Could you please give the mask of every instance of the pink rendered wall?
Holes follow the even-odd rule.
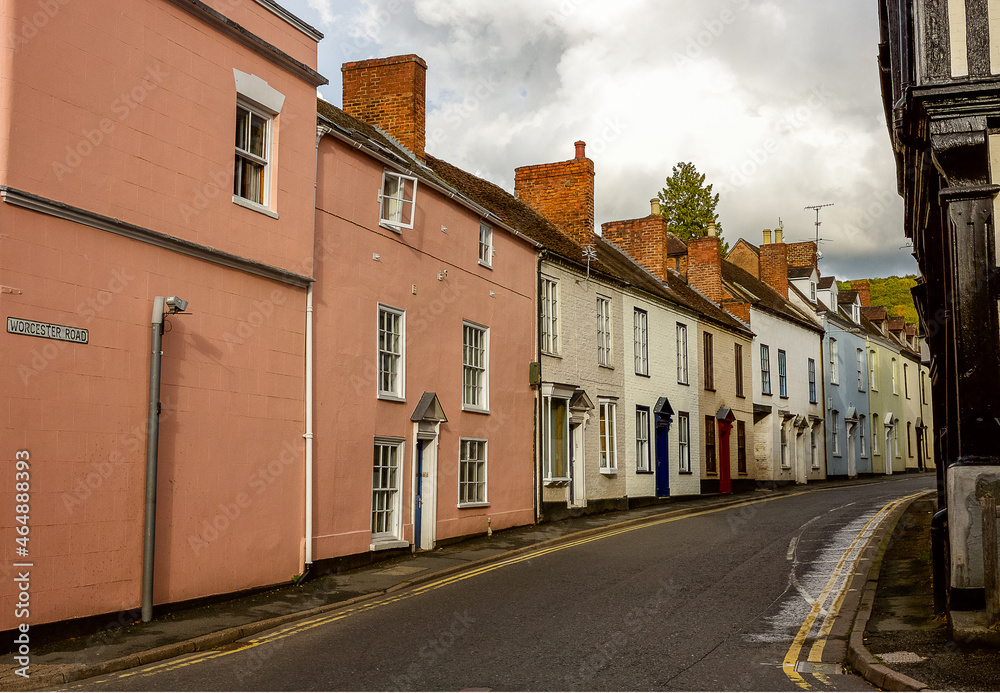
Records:
[[[32,624],[133,608],[139,603],[142,545],[151,296],[177,294],[190,301],[190,315],[170,317],[163,349],[158,488],[155,602],[165,603],[285,581],[299,570],[302,494],[303,291],[32,212],[16,210],[0,217],[4,285],[18,292],[0,294],[0,311],[4,315],[87,328],[91,339],[86,346],[0,332],[3,458],[12,460],[15,450],[28,449],[32,459],[30,527],[32,571]],[[15,593],[10,579],[0,587],[0,630],[11,628]],[[13,563],[14,528],[3,522],[4,571]],[[14,498],[14,473],[0,474],[0,497]],[[225,505],[230,518],[219,519]]]
[[[424,391],[436,392],[449,421],[441,426],[438,471],[437,540],[485,531],[489,516],[494,529],[533,522],[533,395],[528,383],[528,365],[534,358],[535,250],[496,228],[494,271],[478,266],[479,217],[425,186],[418,187],[416,226],[400,235],[378,226],[378,194],[383,168],[380,163],[328,136],[321,142],[318,177],[316,290],[317,408],[316,455],[317,559],[369,551],[373,444],[375,435],[404,437],[402,507],[404,539],[412,541],[413,426],[410,417]],[[379,302],[406,311],[406,403],[381,401],[376,398],[377,308]],[[463,318],[490,327],[490,415],[462,412],[462,332]],[[488,508],[457,508],[459,437],[488,438]],[[449,274],[440,282],[436,276],[445,269]]]
[[[0,132],[10,153],[0,183],[252,259],[282,266],[296,264],[309,275],[310,236],[302,230],[312,228],[312,186],[315,150],[315,88],[164,0],[90,0],[81,3],[52,0],[58,9],[35,33],[30,28],[38,2],[18,0],[4,4],[15,16],[29,21],[12,23],[17,47],[7,59],[2,98],[10,108],[11,128]],[[236,96],[233,68],[258,76],[286,97],[275,127],[272,197],[281,222],[232,204],[232,187]],[[251,20],[258,30],[278,28],[276,36],[262,35],[282,49],[303,52],[299,31],[289,35],[285,24],[251,0],[217,0],[218,9]]]
[[[153,296],[176,294],[190,302],[190,315],[172,317],[164,340],[154,603],[173,602],[286,581],[301,568],[305,290],[0,202],[0,314],[90,329],[90,344],[80,345],[0,332],[0,426],[4,461],[23,448],[31,453],[32,624],[136,608],[140,597],[150,326]],[[3,2],[0,23],[22,39],[13,50],[0,52],[0,183],[303,274],[311,274],[316,90],[162,0],[59,2],[43,24],[31,24],[38,2]],[[235,111],[234,67],[263,78],[287,97],[276,128],[276,220],[231,202]],[[274,16],[249,0],[221,0],[212,6],[240,9],[263,38],[298,56],[302,50]],[[14,584],[7,578],[13,562],[14,529],[4,521],[0,597],[0,631],[14,626]],[[55,167],[106,119],[115,127],[60,178]],[[14,476],[0,474],[0,497],[14,498]],[[131,107],[119,98],[141,88]]]

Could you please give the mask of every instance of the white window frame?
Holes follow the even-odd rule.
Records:
[[[401,485],[403,466],[403,451],[404,439],[400,438],[376,436],[374,440],[373,455],[373,472],[371,492],[370,524],[372,545],[387,542],[400,542],[402,525],[401,510]],[[395,464],[390,465],[380,464],[379,468],[394,469],[394,484],[375,485],[375,468],[377,463],[387,461],[382,457],[376,458],[382,451],[389,452]],[[381,525],[378,520],[378,514],[389,515]],[[380,505],[378,501],[380,493],[387,500]],[[379,527],[385,527],[381,531],[377,531]]]
[[[377,398],[398,401],[405,401],[405,349],[406,341],[405,318],[405,311],[379,303],[377,314],[377,343],[376,370]],[[383,347],[383,315],[396,317],[399,321],[398,348],[398,354]],[[396,359],[396,375],[394,387],[384,389],[383,384],[385,373],[383,366],[383,361],[386,356]]]
[[[860,457],[867,458],[867,450],[865,433],[867,422],[865,421],[866,417],[862,415],[859,418],[859,425]]]
[[[812,303],[817,303],[817,286],[816,282],[810,281],[810,299]]]
[[[818,453],[816,425],[810,426],[811,464],[812,469],[816,470],[820,468],[819,456]]]
[[[543,451],[543,473],[545,482],[560,481],[568,481],[571,473],[570,466],[570,421],[569,399],[547,395],[543,397],[542,423]],[[555,445],[556,441],[551,431],[552,423],[552,411],[553,405],[557,400],[565,410],[565,414],[563,422],[563,448],[560,452],[563,458],[566,473],[562,476],[553,476],[553,463],[556,457]]]
[[[856,357],[857,361],[858,389],[859,393],[865,391],[863,379],[864,378],[863,374],[865,369],[864,358],[864,349],[857,349]]]
[[[878,414],[872,414],[872,422],[871,451],[873,456],[880,454],[878,444],[879,437],[882,433],[878,430],[879,424],[879,419]]]
[[[598,351],[598,363],[600,366],[613,367],[612,344],[612,332],[611,299],[602,295],[598,295],[596,299],[597,329]]]
[[[560,352],[559,297],[559,281],[542,276],[541,285],[541,317],[542,321],[541,336],[541,352],[557,356]]]
[[[878,374],[877,367],[877,352],[874,350],[869,350],[869,389],[876,392],[878,391],[878,382],[877,378]]]
[[[385,169],[383,175],[378,197],[379,207],[379,225],[399,233],[404,229],[412,229],[414,225],[418,178]],[[411,185],[411,196],[407,199],[407,185]]]
[[[481,221],[480,225],[479,242],[479,264],[485,267],[492,269],[492,263],[495,252],[493,242],[493,227],[484,221]]]
[[[830,383],[834,385],[839,385],[839,361],[838,344],[836,339],[831,337],[829,341],[830,373]]]
[[[600,441],[599,450],[599,471],[603,474],[614,474],[618,472],[617,457],[617,402],[613,400],[599,399],[599,437]]]
[[[466,320],[463,323],[463,385],[462,392],[463,410],[484,413],[489,413],[489,347],[490,331],[488,327]],[[469,343],[469,335],[480,334],[479,345]],[[481,352],[481,363],[476,363],[474,359],[469,358],[477,352]]]
[[[770,373],[769,345],[761,344],[760,347],[761,369],[761,394],[771,396],[772,392]]]
[[[459,508],[483,507],[489,506],[488,491],[488,439],[460,438],[459,443],[458,505]],[[469,453],[474,446],[481,457],[470,457]],[[474,500],[469,500],[467,493],[471,490],[475,492]],[[475,464],[475,470],[470,466]]]
[[[634,308],[634,357],[635,373],[638,375],[649,376],[648,344],[648,312],[639,308]]]
[[[812,405],[818,403],[818,398],[816,378],[816,367],[815,360],[811,358],[807,360],[808,376],[809,401]]]
[[[690,440],[690,418],[688,413],[684,412],[678,412],[678,468],[680,473],[691,474]]]
[[[677,382],[680,384],[689,385],[688,341],[687,325],[683,323],[676,323],[677,351]]]
[[[271,192],[273,124],[274,115],[250,103],[244,99],[238,98],[236,104],[236,116],[238,125],[241,110],[247,112],[247,127],[246,136],[249,143],[250,130],[254,117],[263,120],[264,139],[262,156],[243,148],[234,141],[235,168],[234,173],[233,201],[238,204],[274,216],[271,210]],[[242,172],[241,161],[245,161],[251,166],[260,168],[260,190],[259,199],[246,196],[241,191]]]
[[[650,407],[636,406],[636,472],[652,472],[650,436]]]
[[[789,454],[788,437],[787,425],[783,420],[780,425],[780,464],[782,469],[791,469],[791,463]]]
[[[779,394],[779,398],[788,398],[787,360],[787,355],[785,350],[779,349],[777,353],[778,359]]]
[[[904,395],[906,399],[910,399],[910,396],[908,382],[908,364],[904,362],[902,372],[902,376],[904,388]]]
[[[832,455],[840,457],[841,455],[839,436],[839,410],[831,410]]]
[[[898,393],[898,382],[897,371],[898,367],[897,363],[897,359],[893,358],[891,360],[892,394],[897,395]]]

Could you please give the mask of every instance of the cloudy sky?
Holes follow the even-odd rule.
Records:
[[[427,151],[512,191],[514,167],[573,158],[575,140],[587,141],[587,155],[596,162],[596,223],[646,216],[650,202],[678,161],[692,161],[720,194],[719,216],[730,244],[741,236],[759,245],[763,231],[784,223],[786,241],[814,239],[816,214],[805,206],[834,204],[821,211],[821,272],[843,279],[915,273],[916,267],[902,231],[902,203],[895,190],[894,165],[880,100],[876,62],[878,35],[877,10],[872,0],[805,1],[799,0],[279,0],[284,6],[323,32],[318,68],[331,82],[320,91],[325,99],[340,106],[342,62],[416,52],[428,62]]]

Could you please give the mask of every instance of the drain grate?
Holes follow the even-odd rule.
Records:
[[[841,664],[813,662],[798,662],[795,667],[795,670],[800,673],[807,673],[829,675],[837,675],[845,673]]]

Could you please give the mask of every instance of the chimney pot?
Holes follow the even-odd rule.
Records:
[[[581,159],[585,158],[585,151],[586,143],[583,141],[578,141],[574,143],[576,152],[575,157],[577,159]]]
[[[766,245],[771,244],[771,235],[772,233],[770,229],[763,229],[763,244]]]
[[[716,237],[716,225],[714,221],[709,221],[707,228],[707,236],[712,238]]]
[[[783,228],[779,228],[775,230],[775,243],[779,244],[783,243]]]
[[[651,215],[655,217],[657,216],[661,216],[661,210],[660,203],[658,198],[654,198],[650,200],[651,208]]]

